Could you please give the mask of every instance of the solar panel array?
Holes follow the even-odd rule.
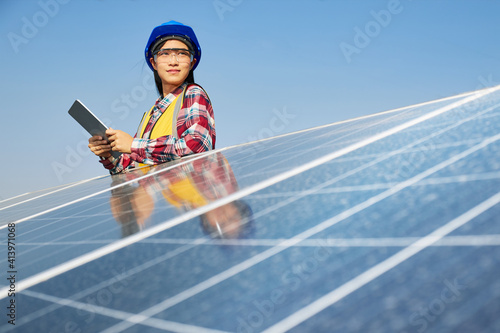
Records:
[[[5,313],[0,331],[45,332],[455,332],[500,332],[500,134],[500,87],[495,87],[193,156],[178,161],[114,176],[104,176],[0,201],[3,246],[2,269],[7,278],[0,281],[0,295]],[[15,246],[8,250],[8,238]]]

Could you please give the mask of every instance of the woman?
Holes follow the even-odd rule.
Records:
[[[191,210],[197,209],[237,192],[239,187],[232,169],[224,155],[219,152],[208,155],[204,158],[191,160],[159,173],[154,172],[155,168],[143,168],[140,173],[129,173],[118,175],[113,178],[110,202],[112,214],[121,227],[123,238],[159,222],[163,222],[169,215],[171,219],[175,213],[169,210],[161,214],[155,214],[155,209],[165,210],[165,202],[175,207],[178,213],[182,214]],[[200,215],[202,231],[214,238],[237,238],[250,237],[253,233],[253,214],[249,205],[242,200],[235,200],[208,211]],[[150,172],[150,177],[140,177]],[[129,181],[139,179],[133,184]]]
[[[216,135],[212,105],[207,94],[199,85],[195,84],[193,72],[200,62],[201,54],[201,49],[195,34],[191,27],[175,21],[170,21],[155,28],[152,32],[145,49],[145,57],[149,66],[153,71],[158,92],[160,96],[149,112],[145,113],[134,138],[123,131],[110,128],[106,132],[107,140],[99,136],[94,136],[89,139],[89,147],[93,153],[101,158],[101,162],[113,175],[127,169],[143,165],[153,165],[177,159],[183,156],[203,152],[215,148]],[[116,151],[122,153],[120,157],[116,158],[111,155],[111,151]]]

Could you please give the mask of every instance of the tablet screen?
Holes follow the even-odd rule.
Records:
[[[75,100],[68,112],[87,132],[93,136],[98,135],[106,139],[107,139],[105,132],[108,127],[103,123],[84,105],[79,100]],[[121,154],[121,153],[113,151],[112,154],[117,159]]]

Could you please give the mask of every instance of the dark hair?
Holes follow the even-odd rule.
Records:
[[[168,40],[173,39],[178,40],[185,44],[188,49],[194,54],[193,50],[193,46],[191,42],[179,36],[165,36],[160,39],[154,43],[154,44],[151,48],[153,54],[155,54]],[[157,71],[153,69],[155,82],[157,90],[161,98],[163,98],[163,86],[161,80]],[[191,84],[195,83],[194,78],[193,70],[191,69],[187,77],[183,83]]]
[[[237,209],[240,215],[241,219],[240,221],[233,221],[239,224],[239,229],[235,238],[241,239],[245,238],[249,238],[253,236],[254,232],[254,227],[253,212],[249,204],[242,200],[238,200],[231,202]],[[222,233],[211,226],[205,214],[202,214],[199,216],[203,232],[213,238],[228,238],[228,236]]]
[[[153,70],[156,87],[160,97],[163,98],[163,87],[161,79],[158,74],[157,70]],[[189,84],[193,84],[195,83],[193,70],[190,70],[190,71],[187,77],[184,82]]]

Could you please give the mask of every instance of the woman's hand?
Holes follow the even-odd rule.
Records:
[[[131,153],[131,148],[133,140],[133,137],[126,133],[120,130],[116,130],[109,128],[106,132],[107,137],[110,142],[111,150],[116,151],[123,153]]]
[[[111,151],[112,149],[110,144],[100,136],[92,136],[89,140],[89,144],[88,146],[92,152],[96,155],[100,157],[107,158],[111,156]]]

